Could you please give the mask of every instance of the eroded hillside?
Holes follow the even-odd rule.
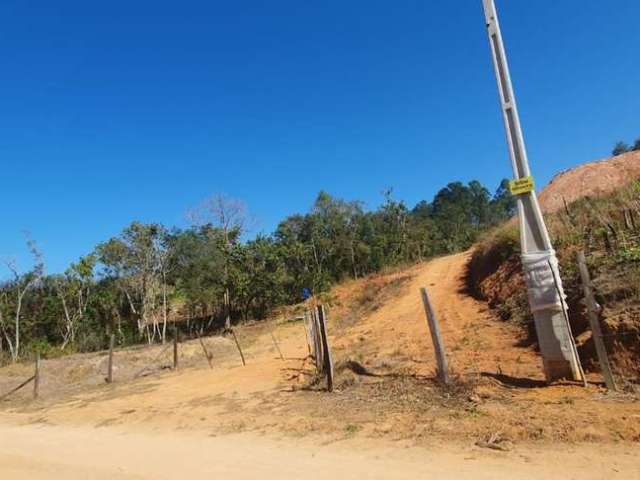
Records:
[[[573,332],[577,339],[581,359],[588,370],[594,372],[599,369],[595,361],[595,350],[587,320],[582,288],[576,261],[577,251],[585,251],[598,302],[602,306],[601,319],[607,346],[622,384],[629,391],[636,390],[640,373],[640,189],[637,179],[640,175],[640,152],[632,152],[608,160],[587,164],[559,175],[540,195],[542,205],[547,212],[546,219],[560,262],[565,289],[568,296],[569,312]],[[531,322],[519,257],[519,240],[516,226],[512,222],[491,233],[476,248],[470,271],[469,282],[473,290],[493,308],[500,317],[522,327],[527,333],[531,344],[535,343],[535,334]]]

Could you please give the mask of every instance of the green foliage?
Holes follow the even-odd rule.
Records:
[[[632,150],[625,142],[621,141],[617,142],[612,151],[612,155],[614,156],[618,156],[628,152]]]
[[[218,196],[210,198],[194,217],[198,219],[191,228],[169,230],[160,224],[132,222],[117,236],[100,243],[92,253],[81,258],[60,275],[44,275],[41,261],[37,257],[34,269],[0,285],[0,353],[15,334],[12,320],[16,312],[17,293],[27,288],[21,314],[22,335],[26,340],[21,350],[37,348],[50,356],[53,352],[90,351],[106,348],[108,335],[115,332],[119,344],[157,341],[162,337],[164,322],[179,319],[189,320],[189,328],[222,328],[227,314],[225,291],[229,293],[229,313],[232,319],[265,318],[275,307],[299,302],[304,288],[328,302],[327,292],[333,284],[345,278],[354,278],[434,256],[468,248],[483,232],[513,215],[515,204],[504,179],[493,197],[477,180],[466,184],[455,182],[438,191],[432,202],[421,201],[412,209],[394,198],[392,190],[384,191],[382,204],[375,211],[367,211],[361,202],[341,200],[321,190],[308,213],[291,215],[281,221],[272,235],[261,235],[243,242],[243,208],[240,202]]]
[[[640,262],[640,245],[636,245],[632,246],[629,246],[619,251],[618,254],[620,261],[625,262]]]

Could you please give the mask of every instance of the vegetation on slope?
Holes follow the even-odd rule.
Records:
[[[119,344],[164,341],[167,334],[167,322],[181,320],[183,331],[219,329],[231,320],[246,318],[264,318],[274,307],[299,302],[303,288],[314,294],[325,291],[334,283],[349,277],[355,278],[386,268],[468,248],[480,234],[513,214],[514,203],[504,180],[493,197],[477,180],[465,185],[457,181],[440,190],[431,202],[421,201],[412,210],[387,192],[383,203],[376,211],[366,211],[361,202],[347,202],[321,191],[309,213],[290,216],[281,222],[274,233],[244,241],[246,217],[243,203],[221,196],[212,197],[191,213],[192,227],[185,229],[170,229],[160,224],[130,223],[119,236],[107,240],[73,264],[62,274],[46,275],[43,256],[33,241],[28,241],[34,257],[34,268],[22,274],[11,264],[12,278],[0,285],[0,357],[14,360],[37,349],[43,353],[89,351],[104,348],[108,332],[115,332]]]
[[[596,291],[597,301],[602,307],[601,317],[606,344],[619,373],[636,376],[640,374],[640,182],[636,181],[612,194],[599,198],[586,197],[570,204],[565,210],[547,216],[548,226],[559,258],[564,284],[568,299],[570,319],[574,335],[578,338],[581,357],[589,368],[595,367],[595,352],[588,325],[575,253],[581,250],[585,251]],[[528,331],[531,342],[536,342],[521,269],[517,227],[511,222],[500,227],[485,238],[475,251],[469,274],[470,283],[474,291],[487,299],[492,307],[496,308],[504,319],[520,323]]]

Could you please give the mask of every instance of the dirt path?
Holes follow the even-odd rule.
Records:
[[[540,479],[585,480],[606,478],[631,480],[639,478],[637,457],[640,449],[587,446],[568,448],[561,451],[548,449],[530,449],[525,452],[503,455],[460,449],[454,446],[429,450],[409,448],[369,441],[349,441],[331,445],[319,446],[307,440],[292,442],[244,434],[221,437],[131,433],[110,429],[58,427],[0,427],[0,472],[6,480],[31,480],[64,478],[105,480],[154,479],[209,479],[213,478],[248,479],[362,479],[490,479],[495,480]]]
[[[426,287],[438,316],[450,365],[459,374],[468,375],[500,372],[516,378],[543,379],[541,360],[531,348],[518,346],[522,333],[515,327],[497,320],[486,304],[467,294],[465,281],[466,267],[470,257],[470,252],[443,257],[415,266],[406,272],[413,276],[397,297],[383,305],[371,315],[363,319],[345,336],[338,342],[353,348],[355,339],[363,338],[363,352],[367,358],[384,357],[405,357],[405,366],[410,366],[417,373],[427,375],[433,374],[435,366],[432,347],[419,290],[422,286]]]

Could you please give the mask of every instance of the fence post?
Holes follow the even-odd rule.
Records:
[[[603,339],[601,327],[599,322],[598,309],[591,285],[591,281],[584,252],[580,251],[577,255],[577,259],[583,288],[584,296],[586,301],[588,318],[590,325],[602,374],[604,376],[606,387],[616,392],[617,389],[608,358],[606,348]]]
[[[314,344],[314,357],[316,365],[316,369],[318,373],[323,373],[324,369],[324,353],[322,339],[322,334],[318,317],[317,307],[311,311],[311,319],[313,328],[312,328]]]
[[[426,288],[421,288],[420,290],[429,328],[434,348],[437,364],[437,376],[446,384],[450,383],[448,368],[445,349],[441,335],[438,321],[428,295]]]
[[[333,363],[329,346],[327,326],[327,321],[324,306],[320,304],[317,308],[318,318],[322,342],[323,360],[323,369],[327,378],[327,388],[329,392],[333,392],[333,382],[334,376]]]
[[[201,336],[196,332],[196,334],[205,356],[208,362],[210,369],[213,369],[212,360],[212,358],[204,343]]]
[[[273,342],[279,354],[281,360],[284,360],[284,358],[276,338],[274,332],[274,330],[271,325],[270,328],[270,334]]]
[[[109,343],[108,367],[107,377],[106,382],[110,384],[113,382],[113,354],[115,339],[115,334],[111,333]]]
[[[242,361],[243,366],[246,366],[246,362],[240,345],[234,330],[232,329],[234,328],[230,328],[229,330],[233,337],[238,350]]]
[[[310,356],[312,355],[311,336],[311,325],[309,319],[308,310],[305,310],[303,314],[303,325],[305,332],[305,337],[307,342],[308,350],[308,355]]]
[[[34,385],[33,396],[35,400],[39,397],[40,375],[40,354],[38,351],[36,354],[35,364],[34,381]]]
[[[174,323],[173,348],[173,369],[177,371],[179,359],[178,358],[178,331],[177,324]]]

